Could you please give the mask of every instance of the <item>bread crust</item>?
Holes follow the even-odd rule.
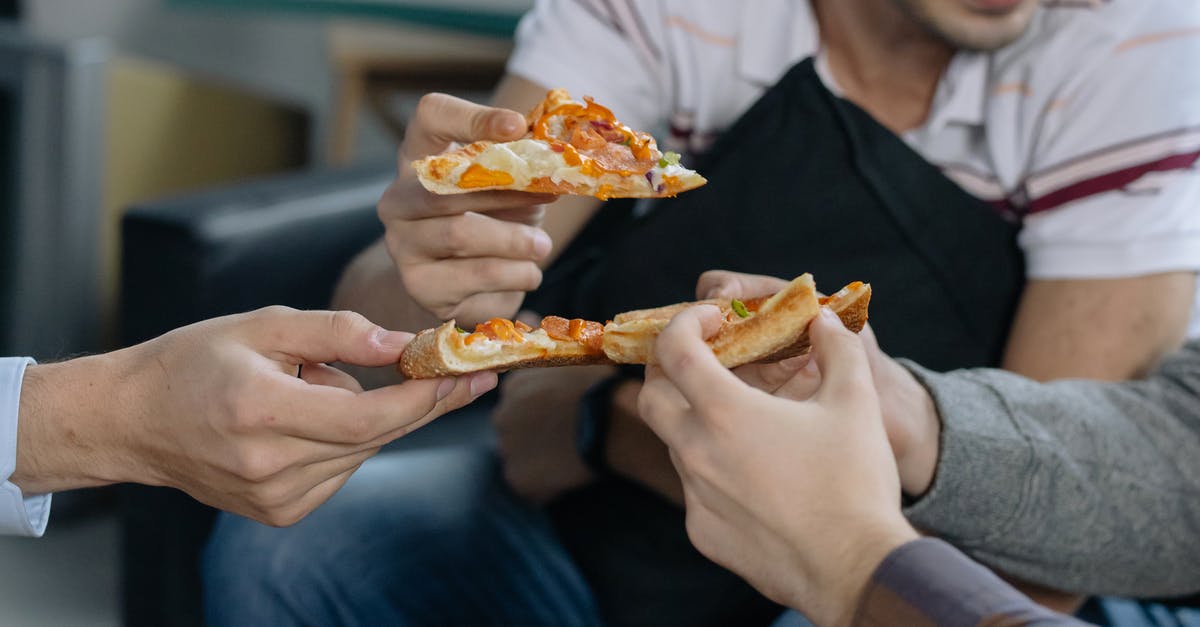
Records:
[[[855,333],[861,332],[868,320],[868,313],[871,296],[871,285],[864,282],[856,285],[848,286],[829,298],[825,305],[837,314],[845,327]],[[803,332],[791,345],[755,361],[755,363],[771,363],[809,353],[811,346],[807,324]]]

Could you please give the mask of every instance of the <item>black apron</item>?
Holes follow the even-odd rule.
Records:
[[[547,274],[544,286],[528,300],[533,310],[604,320],[621,311],[693,299],[697,276],[708,269],[727,269],[789,278],[811,271],[820,289],[830,292],[855,279],[872,283],[871,323],[884,350],[938,370],[998,365],[1024,278],[1022,255],[1016,245],[1017,228],[986,203],[966,193],[860,108],[833,95],[822,83],[810,58],[794,66],[694,166],[710,180],[705,187],[657,204],[645,218],[633,218],[630,203],[608,203]],[[688,544],[680,510],[628,484],[613,480],[573,493],[551,507],[560,533],[593,587],[605,618],[612,625],[713,625],[766,623],[778,611],[737,578],[708,562]]]

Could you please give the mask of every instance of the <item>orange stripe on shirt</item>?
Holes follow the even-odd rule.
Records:
[[[1032,91],[1028,84],[1017,82],[1013,82],[1011,83],[1005,83],[995,86],[992,91],[993,95],[1000,95],[1014,93],[1024,96],[1032,96]]]
[[[737,42],[734,38],[710,32],[702,28],[698,25],[680,16],[674,15],[670,15],[665,20],[666,26],[671,27],[678,28],[696,36],[707,43],[717,46],[724,47],[732,47]]]
[[[1119,53],[1142,46],[1167,40],[1185,37],[1200,36],[1200,27],[1193,27],[1189,28],[1154,33],[1140,36],[1129,39],[1117,45],[1116,52]]]

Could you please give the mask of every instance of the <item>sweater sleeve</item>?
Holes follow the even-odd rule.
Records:
[[[905,364],[932,394],[943,423],[937,473],[929,491],[905,511],[914,525],[948,540],[982,563],[1025,580],[1073,592],[1133,596],[1166,596],[1193,592],[1200,577],[1200,545],[1193,540],[1200,532],[1200,343],[1192,343],[1144,381],[1113,383],[1071,380],[1042,384],[1000,370],[976,370],[937,374],[910,363]]]

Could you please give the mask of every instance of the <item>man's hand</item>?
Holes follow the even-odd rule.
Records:
[[[17,469],[12,480],[29,494],[107,483],[132,482],[175,487],[208,504],[273,525],[292,525],[331,496],[367,458],[383,445],[476,398],[496,385],[494,373],[457,379],[424,380],[363,392],[352,377],[324,364],[336,361],[373,367],[395,363],[412,335],[382,329],[356,314],[345,312],[302,312],[274,306],[252,313],[211,320],[177,330],[149,342],[110,354],[30,368],[22,391]]]
[[[613,373],[613,369],[606,366],[590,366],[516,371],[507,376],[501,388],[501,400],[493,415],[499,441],[499,448],[505,479],[519,496],[536,503],[545,503],[570,490],[583,486],[595,478],[580,456],[576,446],[576,436],[579,400],[590,387]]]
[[[679,314],[657,340],[656,353],[660,367],[651,367],[638,404],[643,417],[671,449],[672,458],[683,480],[689,537],[706,556],[740,574],[770,598],[801,610],[819,624],[845,624],[867,579],[887,553],[917,536],[899,512],[899,479],[886,436],[866,352],[860,339],[845,329],[833,313],[824,308],[811,329],[818,383],[809,376],[777,386],[774,396],[753,388],[720,366],[703,339],[718,329],[722,319],[716,307],[699,307]]]
[[[435,195],[423,189],[411,164],[415,160],[444,151],[454,143],[469,143],[482,140],[511,141],[523,137],[527,128],[524,116],[514,111],[483,106],[442,94],[430,94],[422,97],[399,151],[399,173],[378,204],[378,214],[386,229],[386,247],[400,274],[405,290],[418,304],[442,319],[457,318],[462,324],[471,324],[493,316],[512,316],[527,292],[538,287],[542,277],[539,263],[551,253],[552,240],[540,227],[543,216],[542,204],[554,201],[554,196],[505,191],[482,192],[454,195]]]
[[[867,353],[874,385],[879,395],[886,430],[898,465],[904,492],[913,497],[922,495],[932,483],[939,452],[940,423],[934,403],[926,390],[907,370],[881,350],[869,325],[860,333]],[[733,371],[746,383],[772,394],[785,384],[796,390],[802,383],[815,390],[820,378],[806,355],[776,364],[749,364]],[[708,271],[699,278],[697,289],[697,298],[752,298],[773,294],[787,285],[787,281],[773,277],[724,271]]]

